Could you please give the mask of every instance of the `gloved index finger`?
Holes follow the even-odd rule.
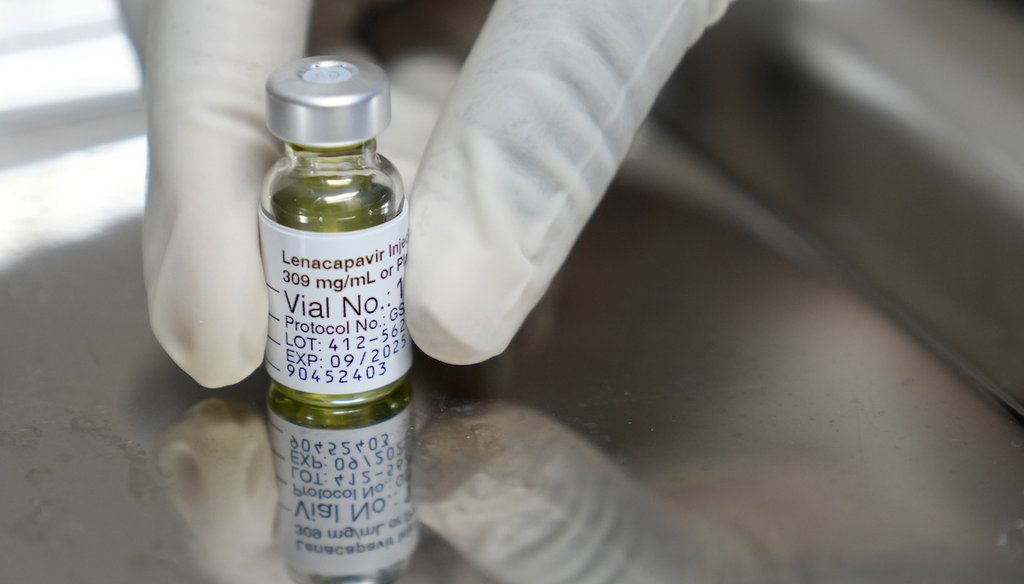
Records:
[[[498,0],[464,68],[428,144],[411,197],[412,216],[408,289],[408,327],[422,350],[443,361],[458,364],[478,362],[502,351],[548,286],[604,192],[659,91],[686,49],[723,10],[728,0],[657,0],[641,3],[626,0],[567,0],[556,2]]]

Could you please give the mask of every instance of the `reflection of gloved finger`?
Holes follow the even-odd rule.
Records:
[[[153,331],[170,356],[199,382],[212,387],[236,382],[250,373],[262,360],[266,327],[266,298],[258,245],[256,213],[258,195],[263,177],[276,151],[264,127],[264,82],[270,70],[302,54],[310,0],[218,0],[163,0],[152,5],[145,66],[151,163],[143,240],[145,276]]]
[[[421,431],[414,472],[420,520],[438,532],[481,570],[505,583],[592,583],[769,582],[754,554],[741,537],[668,509],[622,475],[620,471],[577,435],[547,417],[524,408],[505,404],[493,406],[468,416],[435,419]]]
[[[723,10],[728,0],[498,0],[464,67],[428,145],[412,195],[411,241],[407,299],[410,331],[422,350],[443,361],[460,364],[479,361],[501,352],[548,285],[605,190],[659,90],[685,50]]]
[[[177,425],[168,432],[160,446],[158,461],[174,502],[194,534],[193,552],[202,568],[220,584],[285,584],[290,581],[285,571],[282,557],[274,547],[272,533],[277,494],[270,449],[264,419],[254,407],[211,398],[194,406]]]

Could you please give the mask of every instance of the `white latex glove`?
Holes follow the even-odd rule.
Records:
[[[143,259],[151,322],[155,335],[171,357],[201,384],[213,387],[236,383],[260,365],[266,340],[267,300],[258,243],[257,208],[261,183],[278,150],[275,142],[264,128],[264,84],[269,71],[302,55],[310,0],[160,0],[151,7],[145,67],[150,158],[150,177],[143,228]]]
[[[498,0],[453,90],[424,155],[411,196],[412,238],[406,290],[408,326],[420,349],[441,360],[459,364],[481,361],[502,351],[548,285],[608,185],[656,95],[686,49],[724,9],[727,0]],[[266,331],[266,298],[258,250],[256,212],[259,186],[276,150],[263,125],[263,81],[272,69],[301,55],[309,0],[161,0],[154,5],[146,55],[151,165],[144,233],[145,273],[153,331],[172,358],[203,385],[218,386],[239,381],[261,363]]]
[[[498,0],[464,67],[427,147],[413,193],[410,256],[407,278],[407,324],[420,349],[443,361],[461,365],[480,361],[502,352],[533,307],[541,297],[606,189],[661,88],[687,48],[724,10],[729,0]]]

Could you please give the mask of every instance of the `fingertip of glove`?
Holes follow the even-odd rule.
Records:
[[[167,354],[178,366],[203,387],[214,389],[236,384],[252,373],[262,363],[263,347],[251,330],[244,330],[234,339],[202,330],[206,324],[200,322],[188,327],[184,324],[187,316],[182,314],[164,315],[158,310],[151,310],[150,315],[151,324],[154,335]]]
[[[522,320],[520,313],[523,307],[523,291],[529,270],[514,261],[494,262],[479,244],[466,243],[461,254],[455,250],[461,246],[435,239],[428,248],[432,254],[423,255],[422,240],[417,248],[410,248],[410,261],[406,277],[406,324],[413,339],[422,351],[435,359],[454,365],[472,365],[492,358],[505,350]]]
[[[449,325],[425,307],[411,308],[406,323],[413,340],[421,351],[434,359],[453,365],[470,365],[482,362],[503,352],[508,343],[506,342],[496,344],[479,338],[467,338],[463,331]]]
[[[236,384],[252,373],[262,363],[262,352],[255,358],[250,351],[241,349],[227,356],[222,347],[217,351],[206,350],[176,339],[162,338],[158,333],[157,338],[167,353],[176,364],[199,384],[208,389],[216,389]]]

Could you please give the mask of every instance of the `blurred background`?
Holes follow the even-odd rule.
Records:
[[[8,206],[0,239],[0,265],[7,265],[36,248],[86,237],[109,224],[141,213],[146,166],[141,72],[134,49],[123,29],[119,5],[111,0],[49,0],[32,5],[6,0],[0,4],[0,71],[6,77],[0,95],[0,185]]]
[[[622,171],[554,286],[506,355],[478,367],[450,368],[420,356],[416,373],[423,411],[460,436],[485,428],[516,464],[566,488],[542,487],[515,500],[486,500],[510,518],[541,505],[547,515],[591,521],[573,496],[613,475],[630,486],[587,499],[632,521],[629,535],[663,531],[646,499],[752,539],[788,582],[1021,582],[1024,561],[1024,168],[1024,10],[1009,0],[739,0],[688,55],[664,91]],[[252,549],[195,531],[156,463],[162,437],[210,394],[178,370],[153,340],[146,315],[139,244],[147,165],[141,68],[114,0],[0,0],[0,294],[0,370],[6,373],[0,404],[0,582],[251,582],[243,566]],[[629,564],[600,530],[553,522],[543,542],[514,557],[480,555],[458,523],[440,521],[461,477],[487,475],[493,453],[482,447],[472,457],[441,439],[420,444],[422,455],[444,479],[420,484],[425,509],[449,531],[428,532],[408,582],[559,582],[547,567],[586,551]],[[362,18],[358,39],[389,66],[425,50],[457,61],[466,53],[489,5],[485,0],[454,0],[442,3],[382,2]],[[585,462],[556,471],[515,421],[538,415],[555,444],[587,444]],[[322,2],[314,20],[313,53],[335,46],[331,28],[352,16],[342,3]],[[268,378],[260,372],[218,395],[259,412]],[[196,541],[212,546],[206,557],[194,551]],[[731,547],[710,543],[729,562]]]

